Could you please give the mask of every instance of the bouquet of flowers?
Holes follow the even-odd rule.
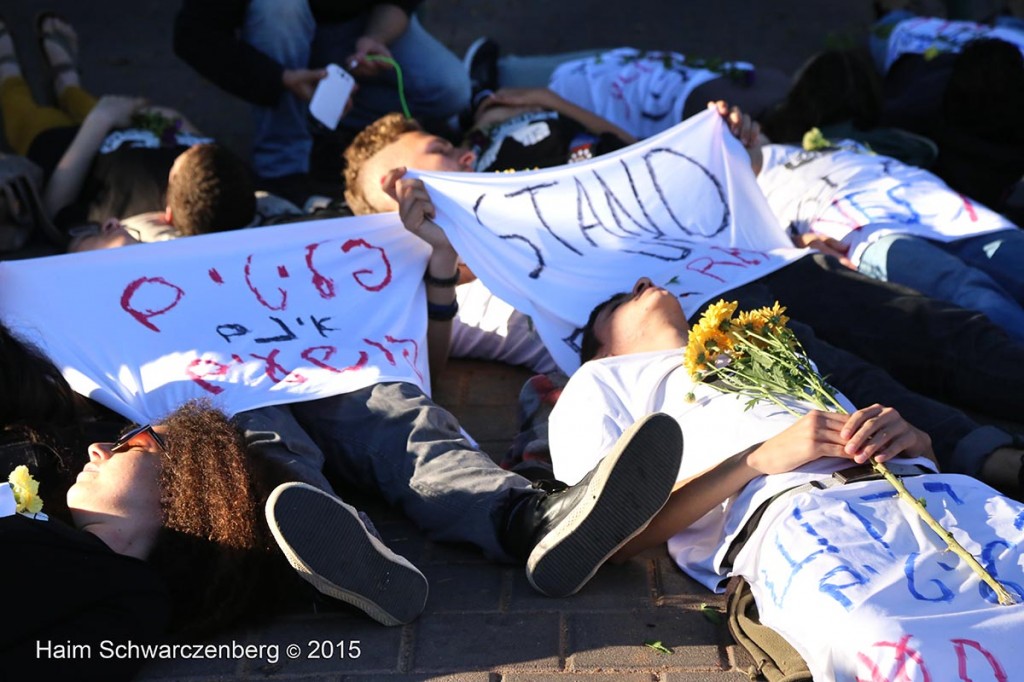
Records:
[[[43,502],[38,493],[39,484],[31,475],[26,465],[20,465],[13,470],[8,479],[15,500],[17,513],[34,515],[42,511]]]
[[[749,397],[747,410],[759,401],[769,401],[799,417],[797,412],[779,398],[786,396],[807,402],[822,410],[849,414],[835,398],[835,391],[817,371],[793,332],[786,326],[788,321],[784,308],[776,302],[774,306],[736,313],[738,303],[721,300],[708,307],[697,325],[691,328],[684,361],[687,371],[695,380],[709,382],[717,389]],[[1015,604],[1014,598],[925,508],[921,501],[911,495],[902,482],[885,465],[871,457],[871,467],[896,489],[901,499],[912,507],[930,528],[994,590],[1001,604]]]

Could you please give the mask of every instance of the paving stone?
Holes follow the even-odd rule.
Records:
[[[532,673],[528,674],[514,673],[502,675],[501,682],[565,682],[570,679],[582,682],[656,682],[656,678],[652,673],[646,672],[582,673],[578,671],[547,674]]]
[[[726,663],[719,645],[720,629],[697,612],[670,607],[609,614],[567,614],[569,634],[567,668],[577,671],[597,668],[608,669],[660,669],[675,668],[725,669]],[[659,640],[663,646],[672,650],[671,654],[660,653],[644,643]]]
[[[670,672],[666,673],[660,678],[660,682],[707,682],[711,678],[716,682],[749,682],[750,678],[746,673],[739,671],[725,671],[709,670],[698,672]]]
[[[498,565],[476,564],[469,565],[449,564],[426,564],[421,569],[429,581],[429,592],[427,608],[435,612],[462,611],[498,611],[501,605],[501,587],[505,570]]]
[[[530,613],[525,614],[428,614],[418,621],[411,670],[416,672],[450,670],[453,661],[458,661],[460,668],[470,671],[489,670],[505,667],[520,669],[554,670],[560,666],[559,649],[561,634],[559,615],[551,613]]]
[[[508,608],[509,612],[534,610],[587,611],[605,611],[613,609],[634,609],[652,606],[651,594],[648,582],[648,565],[646,561],[632,560],[619,566],[608,564],[601,567],[592,579],[576,594],[563,599],[553,599],[538,592],[530,585],[523,571],[518,571],[512,582],[510,599]]]
[[[461,673],[443,674],[429,673],[383,674],[376,674],[371,676],[353,675],[345,675],[340,682],[428,682],[499,682],[504,679],[497,674],[484,672],[477,673]]]
[[[658,558],[656,562],[656,575],[655,590],[658,605],[697,605],[706,603],[717,608],[724,608],[724,595],[719,595],[714,593],[682,572],[666,552],[663,557]]]
[[[280,658],[276,663],[268,662],[262,665],[252,664],[248,668],[251,673],[267,675],[286,675],[335,672],[340,673],[378,671],[398,671],[402,658],[403,627],[383,627],[367,617],[333,615],[277,621],[260,630],[258,641],[279,646]]]

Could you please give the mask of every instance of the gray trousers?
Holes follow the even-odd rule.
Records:
[[[333,492],[323,472],[325,468],[351,485],[379,492],[387,502],[399,508],[434,540],[473,543],[491,559],[511,561],[501,542],[502,526],[510,502],[521,495],[536,493],[525,478],[502,469],[465,439],[454,416],[436,404],[412,383],[381,383],[349,393],[306,402],[272,406],[239,413],[234,419],[244,430],[248,452],[285,466],[296,479]]]

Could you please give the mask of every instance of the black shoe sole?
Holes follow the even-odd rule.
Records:
[[[590,481],[585,495],[570,514],[541,539],[527,560],[527,577],[533,587],[547,596],[561,597],[573,594],[584,586],[608,557],[646,527],[652,518],[664,505],[675,484],[681,462],[683,442],[678,423],[667,415],[655,413],[639,421],[622,435],[616,445],[602,460]]]
[[[323,491],[303,483],[287,483],[273,490],[266,504],[267,521],[276,540],[289,562],[304,579],[325,595],[352,604],[383,625],[393,626],[411,622],[423,611],[428,593],[428,584],[423,574],[404,558],[392,552],[366,530],[355,509]]]

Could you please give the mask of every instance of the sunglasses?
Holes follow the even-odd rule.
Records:
[[[157,433],[149,423],[131,430],[120,437],[110,448],[111,455],[126,451],[130,448],[130,442],[138,436],[144,433],[151,437],[161,450],[166,451],[166,445],[162,437]]]

